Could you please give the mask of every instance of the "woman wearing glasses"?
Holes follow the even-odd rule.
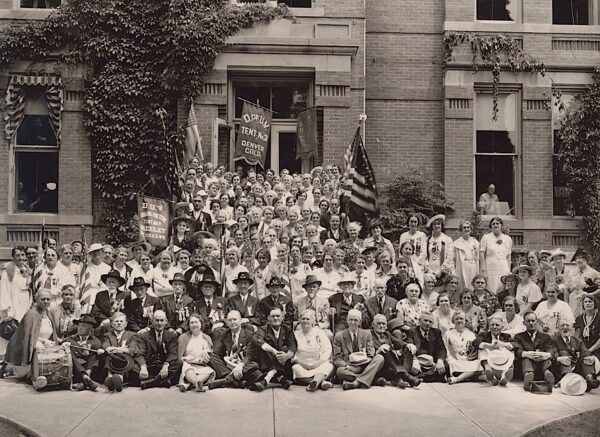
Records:
[[[512,244],[513,245],[511,237],[502,233],[503,221],[499,217],[495,217],[490,221],[490,225],[491,232],[486,234],[481,238],[480,247],[480,264],[481,274],[487,278],[488,289],[496,291],[500,284],[500,278],[504,275],[510,272]]]

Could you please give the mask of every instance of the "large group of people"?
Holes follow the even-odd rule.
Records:
[[[382,222],[375,217],[364,227],[341,210],[344,202],[340,171],[336,166],[317,167],[304,175],[239,168],[234,173],[194,159],[182,174],[180,199],[174,206],[172,241],[168,247],[156,248],[144,240],[115,245],[75,241],[65,245],[47,237],[42,248],[15,246],[10,261],[3,266],[0,278],[0,356],[5,356],[0,375],[27,379],[38,391],[64,381],[45,371],[52,358],[67,357],[71,390],[95,390],[101,385],[118,393],[125,385],[145,388],[177,386],[182,392],[230,387],[263,391],[266,387],[304,385],[308,391],[327,390],[339,382],[344,390],[390,385],[405,389],[423,383],[477,381],[504,387],[514,377],[522,378],[525,391],[549,390],[562,382],[592,390],[600,385],[600,320],[598,313],[600,273],[592,268],[587,253],[578,250],[574,266],[565,266],[566,253],[559,249],[530,251],[524,264],[512,266],[512,238],[503,232],[503,218],[491,218],[488,233],[477,240],[470,220],[460,223],[457,239],[445,233],[445,215],[439,214],[427,219],[418,214],[410,215],[398,242],[385,238]]]

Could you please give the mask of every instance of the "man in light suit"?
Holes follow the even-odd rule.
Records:
[[[554,373],[561,379],[565,374],[573,372],[577,373],[585,378],[587,383],[587,391],[600,387],[600,382],[596,379],[594,366],[595,362],[594,357],[584,345],[582,340],[573,336],[573,324],[567,320],[561,320],[559,327],[559,331],[554,338],[554,343],[557,350],[557,360],[553,367]]]
[[[396,306],[398,301],[395,299],[386,295],[386,280],[379,278],[374,282],[374,290],[376,295],[367,299],[365,303],[366,310],[371,320],[374,320],[375,315],[380,314],[384,315],[388,321],[396,317]]]
[[[256,331],[261,324],[260,320],[257,314],[258,299],[256,297],[249,295],[250,288],[254,282],[249,273],[243,271],[238,274],[237,278],[232,281],[236,286],[237,290],[237,294],[233,295],[227,300],[226,309],[226,314],[234,310],[239,311],[242,317],[242,323],[251,327]]]
[[[233,310],[228,313],[226,318],[227,328],[216,329],[213,335],[213,351],[210,355],[210,366],[215,370],[217,379],[209,383],[209,389],[213,389],[225,387],[236,388],[242,388],[245,384],[243,378],[244,360],[248,346],[252,339],[254,332],[249,325],[242,325],[242,318],[238,310]]]
[[[371,332],[360,328],[362,321],[362,315],[361,311],[354,309],[348,310],[347,321],[348,329],[343,330],[335,335],[333,344],[334,364],[336,368],[336,374],[339,379],[343,381],[343,389],[347,390],[359,388],[369,388],[372,384],[377,374],[383,367],[385,360],[383,356],[379,354],[375,354],[375,350]],[[382,380],[377,383],[385,383],[385,379]]]
[[[556,355],[556,349],[550,336],[537,330],[538,326],[538,320],[534,311],[527,311],[523,316],[526,331],[515,335],[513,342],[516,352],[516,356],[522,358],[522,366],[524,385],[524,390],[530,391],[532,382],[536,376],[541,377],[548,383],[550,392],[555,381],[555,377],[550,369],[553,360]]]
[[[177,334],[171,331],[165,329],[167,322],[165,311],[159,310],[154,312],[152,328],[140,334],[138,343],[139,347],[136,352],[135,359],[136,363],[140,366],[139,376],[141,381],[140,385],[142,390],[154,387],[161,387],[170,388],[171,383],[181,368],[181,364],[178,358],[178,345]]]

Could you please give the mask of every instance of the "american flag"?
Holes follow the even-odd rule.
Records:
[[[87,313],[91,312],[91,299],[92,295],[91,291],[92,287],[91,277],[90,273],[88,269],[88,260],[87,247],[85,238],[85,234],[83,234],[82,243],[83,241],[84,251],[82,259],[82,265],[80,274],[79,279],[79,283],[77,288],[81,306],[83,313]]]
[[[190,105],[186,127],[185,136],[185,156],[188,161],[197,156],[200,160],[204,160],[200,135],[198,130],[196,114],[195,113],[193,100]]]
[[[355,135],[353,143],[353,154],[349,172],[352,176],[352,183],[349,210],[349,216],[351,220],[355,220],[362,223],[379,214],[378,201],[375,177],[366,152],[362,139],[359,127]]]
[[[42,280],[42,272],[43,274],[42,268],[44,264],[43,245],[44,236],[45,232],[45,221],[43,220],[40,234],[40,238],[38,243],[37,258],[33,270],[32,280],[30,285],[31,287],[31,296],[35,301],[37,293],[43,287]],[[49,286],[45,288],[50,288]]]

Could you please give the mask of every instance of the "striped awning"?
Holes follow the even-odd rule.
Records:
[[[24,113],[26,97],[22,87],[33,86],[42,86],[47,87],[45,95],[46,97],[51,125],[56,137],[58,144],[60,144],[61,119],[61,115],[63,108],[63,87],[61,78],[57,76],[37,75],[12,75],[7,90],[6,98],[5,133],[7,139],[11,140],[14,136],[17,130],[24,118]]]

